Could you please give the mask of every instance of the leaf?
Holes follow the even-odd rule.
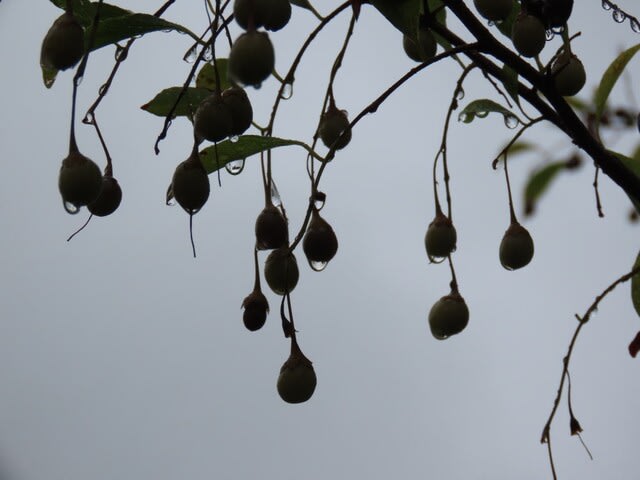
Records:
[[[223,167],[228,163],[235,160],[242,160],[252,155],[278,147],[293,145],[299,145],[308,148],[304,143],[296,140],[291,140],[274,137],[270,137],[255,135],[244,135],[239,137],[237,141],[226,140],[215,145],[210,146],[200,151],[200,158],[208,173],[212,173]]]
[[[290,3],[299,7],[314,11],[313,7],[308,0],[290,0]]]
[[[175,103],[179,94],[183,87],[171,87],[161,91],[150,101],[140,108],[157,116],[166,117]],[[190,87],[186,90],[173,114],[174,117],[181,116],[186,116],[190,117],[195,111],[197,107],[207,96],[211,95],[211,91],[207,89]]]
[[[640,316],[640,272],[631,278],[631,298],[636,311]],[[632,268],[634,269],[640,266],[640,253],[639,253]]]
[[[598,86],[594,96],[595,114],[598,122],[603,112],[608,98],[613,88],[629,61],[630,61],[640,48],[640,44],[637,44],[621,53],[609,66],[606,70]]]
[[[160,18],[153,15],[138,13],[103,19],[99,22],[95,40],[92,51],[100,48],[129,38],[141,36],[148,33],[159,31],[176,31],[187,34],[200,43],[199,38],[187,28],[175,23]],[[85,36],[89,36],[87,31]]]
[[[100,19],[91,52],[103,47],[123,40],[157,31],[176,31],[187,34],[200,43],[199,39],[195,34],[185,27],[148,14],[135,13],[110,4],[103,3],[100,9]],[[85,29],[84,42],[88,47],[91,28],[98,3],[85,0],[77,0],[74,4],[74,15]],[[46,71],[43,69],[43,79],[46,87],[50,88],[54,83],[57,73],[50,70]],[[66,5],[66,0],[50,0],[58,8],[64,9]]]
[[[629,348],[629,352],[632,357],[635,358],[640,350],[640,332],[638,332],[634,339],[630,344],[628,348]]]
[[[414,38],[416,34],[418,26],[418,18],[420,13],[422,0],[371,0],[371,2],[387,19],[394,26],[404,34]]]
[[[608,151],[614,155],[634,174],[640,178],[640,157],[633,158],[624,155],[618,152]],[[634,199],[630,197],[631,201],[638,212],[640,212],[640,202],[635,201]],[[634,155],[639,153],[637,149]]]
[[[510,97],[515,101],[517,105],[520,105],[520,98],[518,92],[518,76],[517,72],[506,64],[504,64],[502,69],[504,76],[503,86]]]
[[[523,141],[517,141],[512,144],[509,148],[507,152],[510,158],[515,155],[527,152],[528,151],[537,149],[536,145],[529,142]]]
[[[200,70],[197,75],[195,84],[197,88],[205,88],[212,91],[216,89],[216,82],[215,71],[212,63],[207,62]],[[227,72],[228,70],[228,59],[224,58],[218,58],[216,62],[221,83],[220,90],[224,90],[232,85],[228,78]]]
[[[505,123],[516,120],[520,123],[522,123],[519,118],[508,109],[489,99],[478,99],[480,100],[475,100],[468,104],[460,113],[457,120],[467,123],[471,123],[476,118],[485,118],[489,113],[493,112],[502,114],[505,120]]]
[[[512,2],[513,4],[511,11],[509,15],[506,19],[501,22],[496,23],[496,26],[500,32],[510,40],[511,40],[513,24],[519,13],[521,9],[520,4],[516,2]]]
[[[566,169],[566,162],[553,162],[533,172],[529,177],[525,186],[524,193],[525,213],[528,215],[534,212],[536,205],[540,198],[548,189],[553,181],[559,173]]]

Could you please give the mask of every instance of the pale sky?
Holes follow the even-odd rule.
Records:
[[[3,276],[0,291],[0,479],[9,480],[319,479],[422,479],[535,480],[551,477],[545,448],[538,440],[554,399],[566,350],[579,315],[608,284],[630,270],[638,250],[638,226],[628,223],[629,199],[605,176],[599,184],[606,218],[597,218],[589,160],[579,172],[565,174],[540,203],[536,216],[522,220],[534,238],[536,253],[529,267],[509,273],[498,264],[498,245],[509,221],[503,172],[491,170],[491,161],[512,132],[495,115],[471,124],[452,123],[449,146],[454,218],[459,240],[454,259],[461,292],[471,311],[466,331],[444,342],[433,339],[426,320],[431,304],[448,292],[449,268],[428,263],[422,238],[434,212],[430,165],[440,143],[442,124],[460,68],[451,61],[427,69],[356,126],[352,141],[327,168],[320,187],[329,196],[322,212],[339,237],[339,251],[323,273],[312,272],[300,250],[296,251],[302,278],[291,296],[300,346],[313,363],[319,382],[312,400],[300,405],[285,404],[276,393],[276,378],[290,348],[280,329],[279,298],[263,285],[272,309],[264,329],[252,334],[243,327],[240,303],[253,287],[253,221],[263,207],[258,157],[250,157],[241,176],[222,175],[222,189],[213,178],[210,201],[193,219],[198,258],[191,258],[187,215],[178,207],[165,207],[164,196],[175,166],[189,155],[192,136],[188,120],[176,119],[157,157],[152,150],[163,121],[139,109],[161,89],[182,84],[191,66],[181,60],[191,41],[178,33],[153,33],[136,42],[97,115],[114,160],[114,172],[123,190],[123,203],[113,216],[93,219],[87,229],[69,243],[65,239],[88,218],[85,210],[74,217],[64,212],[57,187],[58,170],[67,150],[72,72],[61,73],[50,91],[43,86],[38,63],[41,39],[60,11],[47,2],[9,0],[0,3],[0,40],[4,67],[0,95],[0,155],[5,165],[0,188]],[[594,459],[590,460],[576,437],[571,438],[565,396],[552,431],[557,471],[562,479],[629,479],[640,470],[637,439],[640,359],[631,359],[626,347],[640,328],[626,283],[609,296],[580,335],[571,364],[573,406]],[[365,5],[334,89],[338,104],[353,117],[413,65],[402,52],[400,35],[371,6]],[[347,11],[318,37],[297,73],[292,98],[282,104],[274,135],[311,141],[331,66],[349,22]],[[640,40],[627,25],[616,24],[596,0],[576,2],[570,31],[583,31],[573,46],[587,68],[587,95],[616,53]],[[309,196],[304,150],[288,146],[274,151],[274,175],[289,215],[291,233],[299,229]],[[317,20],[295,6],[291,24],[271,36],[276,49],[276,69],[284,71]],[[92,54],[78,97],[81,118],[113,65],[113,47]],[[524,138],[544,148],[551,160],[569,157],[570,142],[545,124]],[[199,33],[206,23],[203,3],[180,0],[165,15]],[[518,212],[525,178],[544,158],[531,155],[513,158],[510,168]],[[271,77],[260,90],[248,90],[258,124],[267,121],[278,83]],[[93,128],[77,125],[79,149],[103,167],[105,160]],[[465,102],[496,94],[474,73],[465,89]],[[637,100],[622,83],[612,94],[614,103],[638,110]],[[609,137],[610,147],[630,153],[639,137]],[[121,2],[116,4],[152,13],[162,2]],[[339,2],[315,2],[324,14]],[[556,38],[542,53],[548,59],[558,42]],[[629,71],[638,78],[638,59],[633,59]],[[617,2],[633,12],[636,2]]]

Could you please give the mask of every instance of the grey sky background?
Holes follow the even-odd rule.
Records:
[[[279,297],[266,291],[272,311],[263,330],[251,334],[242,326],[240,303],[253,287],[253,224],[263,204],[257,156],[249,159],[241,176],[222,175],[222,189],[213,179],[210,201],[193,219],[198,258],[191,258],[187,215],[178,207],[164,206],[164,195],[175,166],[188,156],[191,146],[189,122],[176,119],[157,157],[152,148],[163,121],[138,109],[161,89],[182,83],[190,67],[180,59],[191,43],[186,35],[155,33],[137,41],[97,116],[114,160],[114,172],[124,191],[122,206],[112,217],[93,219],[88,228],[68,244],[65,240],[87,217],[86,211],[72,217],[64,212],[57,189],[58,169],[67,152],[72,73],[62,73],[50,91],[43,86],[38,63],[40,42],[59,11],[48,2],[6,0],[0,4],[0,41],[4,66],[0,94],[0,151],[5,173],[0,177],[2,284],[0,290],[0,474],[3,480],[112,480],[236,478],[291,479],[551,479],[545,447],[538,440],[553,401],[575,319],[609,283],[630,269],[638,250],[638,227],[627,223],[629,200],[608,178],[600,177],[605,219],[597,218],[590,167],[565,175],[541,202],[537,215],[523,222],[534,238],[537,253],[528,268],[508,273],[498,264],[498,245],[509,220],[503,172],[491,170],[490,162],[511,133],[497,117],[451,127],[449,149],[455,222],[459,240],[454,259],[461,292],[470,308],[471,320],[465,332],[442,343],[432,338],[426,321],[431,304],[448,292],[449,268],[428,263],[422,242],[433,215],[431,165],[459,68],[452,63],[437,65],[412,80],[356,128],[351,143],[328,168],[321,184],[328,197],[323,213],[341,242],[337,256],[322,274],[310,271],[300,250],[301,279],[292,297],[301,348],[314,363],[319,385],[311,401],[301,405],[284,404],[275,390],[277,375],[290,350],[278,318]],[[560,407],[552,437],[559,477],[566,479],[629,479],[640,470],[636,429],[640,428],[638,361],[630,358],[626,347],[640,327],[625,284],[606,299],[578,341],[571,368],[574,408],[595,461],[590,461],[576,437],[571,437],[565,400]],[[400,36],[372,7],[365,6],[334,90],[338,104],[353,116],[413,65],[402,53]],[[309,141],[316,124],[330,68],[349,21],[345,13],[318,38],[296,77],[293,98],[283,103],[274,134]],[[616,53],[640,40],[627,26],[614,23],[597,0],[576,2],[571,28],[582,33],[573,46],[588,70],[588,94]],[[291,233],[298,231],[308,199],[304,150],[290,147],[274,150],[274,174],[290,218]],[[273,35],[279,71],[285,70],[315,21],[308,12],[295,8],[291,24]],[[92,54],[79,96],[79,115],[83,115],[113,65],[113,48]],[[203,3],[182,0],[165,16],[198,32],[206,25]],[[569,141],[546,125],[526,136],[558,159],[570,155]],[[260,90],[249,90],[258,123],[266,123],[277,84],[270,78]],[[523,181],[541,157],[516,157],[509,163],[519,212]],[[79,149],[104,167],[104,158],[92,128],[77,124]],[[467,83],[465,101],[493,94],[477,74]],[[152,13],[162,2],[122,2],[118,5]],[[636,110],[639,104],[619,85],[612,98]],[[629,152],[637,139],[610,139],[614,148]],[[636,58],[631,65],[633,95],[639,73]],[[323,13],[339,2],[316,2]],[[620,2],[633,12],[635,2]],[[550,56],[556,40],[543,53]]]

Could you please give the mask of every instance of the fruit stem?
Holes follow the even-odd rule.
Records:
[[[453,263],[450,253],[447,258],[448,258],[448,261],[450,268],[452,276],[452,279],[450,283],[451,293],[459,293],[457,280]]]
[[[261,292],[260,275],[259,270],[258,255],[258,251],[257,247],[254,247],[254,292]]]

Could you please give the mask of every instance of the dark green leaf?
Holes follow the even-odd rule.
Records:
[[[548,189],[553,181],[559,173],[566,169],[566,162],[553,162],[531,173],[526,183],[524,191],[524,198],[525,210],[527,214],[533,213],[536,205],[540,198]]]
[[[200,152],[200,158],[208,173],[212,173],[223,167],[228,163],[232,161],[245,159],[250,156],[271,149],[284,146],[297,145],[307,148],[305,144],[299,141],[279,138],[254,135],[244,135],[239,137],[237,141],[226,140],[215,145],[207,147]]]
[[[502,82],[508,95],[515,101],[517,105],[520,105],[520,98],[518,92],[518,76],[517,72],[506,64],[504,64],[502,69],[504,76],[504,81]]]
[[[86,28],[92,24],[94,18],[97,5],[97,2],[90,2],[87,0],[77,0],[74,3],[74,14],[80,23]],[[100,10],[100,17],[102,20],[131,14],[132,12],[116,6],[105,3],[103,3]],[[66,0],[51,0],[52,3],[59,8],[64,9],[66,5]]]
[[[298,6],[312,11],[314,10],[312,6],[308,0],[290,0],[290,4]]]
[[[422,0],[372,0],[371,2],[387,19],[393,25],[404,34],[414,38],[416,34],[418,26],[418,19],[421,9]]]
[[[631,296],[634,307],[636,311],[640,316],[640,273],[633,276],[631,280]],[[640,266],[640,252],[635,261],[633,268],[634,269]]]
[[[489,99],[478,99],[480,100],[475,100],[468,104],[460,113],[457,119],[466,123],[470,123],[476,118],[484,118],[491,112],[502,114],[505,120],[505,123],[509,123],[510,127],[512,122],[518,121],[517,122],[522,123],[518,117],[509,110],[497,103]]]
[[[216,82],[215,71],[212,63],[206,63],[200,70],[196,78],[196,88],[205,88],[212,91],[216,89]],[[218,58],[216,61],[221,84],[220,89],[224,90],[232,85],[227,76],[228,66],[228,59],[224,58]]]
[[[527,152],[528,151],[534,150],[537,148],[534,144],[524,141],[515,141],[509,148],[507,152],[510,158],[515,155]]]
[[[594,95],[594,99],[596,118],[599,120],[604,110],[608,98],[613,88],[629,61],[630,61],[640,48],[640,43],[622,52],[610,65],[606,70]]]
[[[629,157],[617,152],[609,151],[614,155],[630,170],[634,174],[640,178],[640,155],[635,158]],[[631,200],[635,207],[638,212],[640,212],[640,203],[631,198]],[[634,155],[638,154],[638,150],[634,151]]]
[[[170,87],[160,92],[150,101],[141,107],[144,110],[157,116],[166,117],[173,106],[175,104],[182,87]],[[175,116],[191,116],[202,100],[212,93],[208,89],[191,87],[186,90],[173,114]]]
[[[505,36],[511,40],[513,24],[521,9],[520,4],[516,2],[512,2],[513,6],[509,15],[504,21],[496,23],[498,30]]]
[[[159,18],[153,15],[138,13],[123,16],[108,18],[100,21],[96,34],[93,50],[127,39],[158,31],[176,31],[187,34],[199,42],[199,38],[184,26]]]

